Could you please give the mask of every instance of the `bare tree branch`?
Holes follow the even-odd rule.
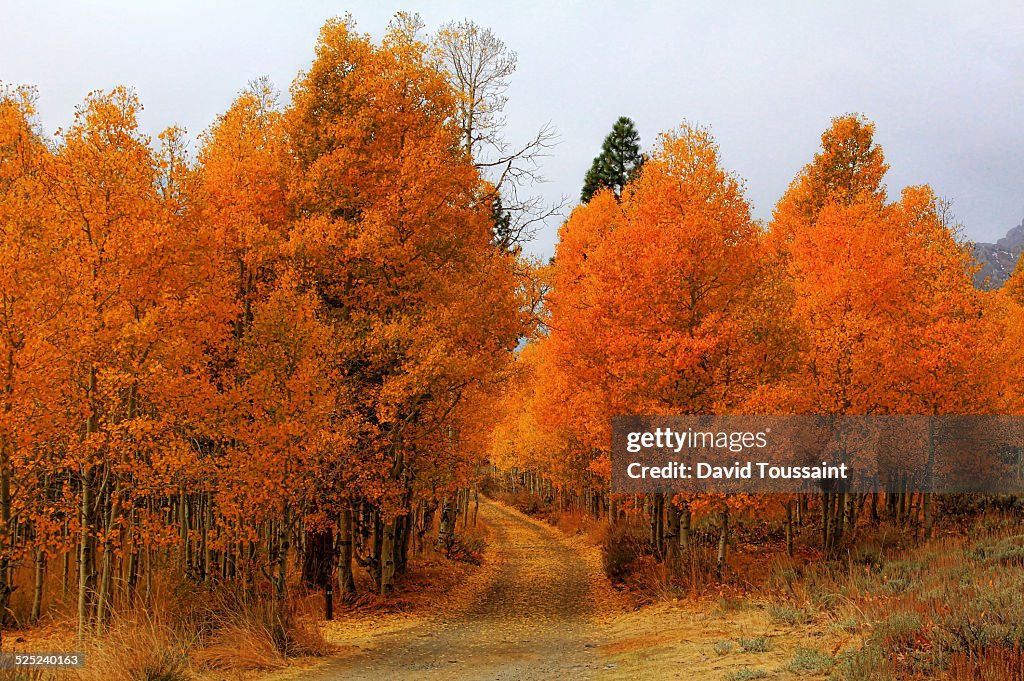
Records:
[[[476,166],[494,187],[494,195],[485,197],[495,206],[495,242],[499,247],[510,249],[534,236],[538,225],[561,213],[567,203],[566,197],[551,205],[540,196],[531,192],[533,186],[546,182],[540,171],[542,162],[558,143],[557,130],[549,123],[545,124],[532,139],[515,147],[504,136],[506,121],[503,112],[508,99],[506,93],[517,66],[517,56],[489,29],[481,27],[468,19],[443,25],[434,39],[436,55],[457,97],[456,123],[461,131],[462,143]]]

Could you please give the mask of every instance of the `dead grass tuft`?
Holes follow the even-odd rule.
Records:
[[[86,667],[78,674],[83,681],[184,681],[190,678],[189,650],[196,641],[183,632],[178,631],[159,619],[142,614],[133,613],[128,616],[119,616],[104,636],[95,638],[86,645]]]
[[[237,622],[225,626],[217,630],[209,644],[197,651],[195,658],[197,663],[204,668],[223,670],[229,669],[250,670],[270,670],[282,668],[286,665],[286,658],[278,649],[273,631],[250,622]]]

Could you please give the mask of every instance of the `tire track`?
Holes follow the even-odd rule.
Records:
[[[349,679],[381,680],[428,679],[463,680],[590,679],[598,669],[595,647],[597,634],[591,619],[595,607],[593,587],[599,578],[591,565],[554,530],[502,505],[482,499],[480,514],[493,533],[487,559],[497,564],[494,576],[465,611],[442,620],[360,641],[361,652],[333,662],[304,677],[321,681]]]

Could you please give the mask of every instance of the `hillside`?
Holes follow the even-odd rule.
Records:
[[[982,268],[974,275],[975,285],[980,288],[991,289],[1000,288],[1006,281],[1012,273],[1024,247],[1024,219],[1020,224],[1010,230],[1005,236],[994,243],[979,242],[974,244],[975,257]]]

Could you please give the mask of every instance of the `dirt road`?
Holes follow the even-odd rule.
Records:
[[[593,618],[596,611],[595,593],[603,582],[597,566],[563,538],[558,531],[506,507],[490,502],[481,502],[480,515],[491,528],[488,581],[477,587],[477,594],[469,606],[452,617],[350,643],[358,650],[302,677],[322,681],[348,679],[374,680],[429,679],[461,680],[580,679],[593,678],[601,666],[596,655],[598,628]]]
[[[356,628],[334,638],[344,652],[313,669],[295,670],[277,679],[327,681],[354,679],[373,681],[423,679],[509,681],[597,679],[601,681],[729,678],[826,679],[827,672],[792,671],[787,667],[799,648],[821,649],[834,656],[849,637],[839,639],[821,623],[782,625],[772,622],[763,603],[724,601],[666,602],[638,610],[627,608],[602,575],[596,548],[564,537],[560,531],[498,504],[482,501],[480,514],[491,530],[487,564],[459,589],[462,605],[438,604],[434,616],[424,616],[370,632]],[[755,647],[740,642],[762,636],[767,644]]]

